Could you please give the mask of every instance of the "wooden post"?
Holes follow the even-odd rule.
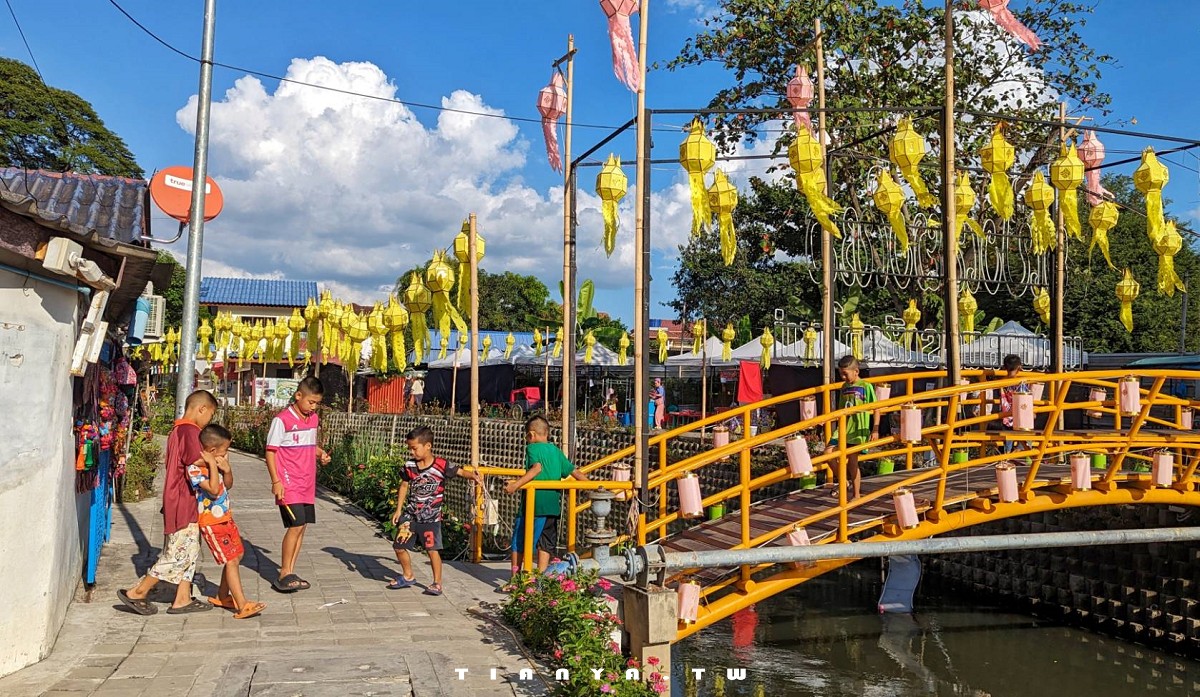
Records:
[[[568,51],[564,57],[567,64],[566,87],[567,97],[565,115],[564,162],[566,162],[564,186],[564,256],[563,279],[563,339],[563,382],[562,449],[569,459],[574,460],[575,454],[574,424],[575,420],[574,380],[575,360],[575,334],[576,314],[575,299],[576,243],[572,212],[574,192],[573,181],[577,173],[571,165],[573,97],[573,60],[575,51],[573,35],[568,35]],[[556,66],[564,59],[560,58]]]
[[[1065,265],[1067,237],[1064,230],[1064,214],[1061,195],[1059,195],[1056,207],[1056,243],[1054,253],[1053,291],[1051,299],[1050,346],[1051,372],[1058,374],[1064,371],[1064,332],[1063,319],[1066,273]],[[1059,107],[1060,135],[1060,146],[1066,146],[1066,102],[1060,102]],[[1056,386],[1051,385],[1050,390]]]
[[[650,254],[649,237],[646,222],[649,198],[648,183],[649,168],[646,162],[648,158],[647,145],[650,140],[646,95],[648,10],[649,0],[642,0],[639,13],[639,78],[636,103],[636,150],[637,196],[635,200],[635,269],[634,346],[635,450],[633,479],[643,502],[648,499],[649,450],[647,437],[649,357],[649,274]]]
[[[452,388],[448,420],[452,421],[456,413],[456,395],[457,383],[458,361],[458,349],[454,349],[452,354]]]
[[[958,279],[957,268],[958,252],[956,211],[954,207],[955,151],[954,37],[953,0],[945,0],[944,42],[945,62],[945,94],[942,136],[942,173],[943,177],[941,202],[943,223],[942,238],[944,268],[943,307],[947,378],[947,386],[958,385],[961,371],[959,316],[958,309]]]
[[[549,369],[551,353],[550,344],[550,328],[546,327],[545,337],[544,356],[545,361],[544,366],[544,379],[543,410],[547,415],[549,414],[550,400]]]
[[[702,369],[701,420],[707,417],[707,393],[708,379],[707,344],[707,319],[702,319],[702,341],[701,345]],[[702,426],[701,435],[702,443],[706,436],[706,426]]]
[[[470,282],[470,349],[471,353],[470,376],[471,381],[470,436],[470,465],[477,468],[480,464],[479,363],[479,334],[478,323],[479,305],[477,243],[477,223],[476,216],[473,212],[469,217],[468,242],[468,251]],[[472,533],[482,538],[482,511],[476,506],[475,524]],[[481,561],[481,545],[473,545],[475,563]]]
[[[830,233],[821,229],[821,240],[822,287],[821,291],[822,305],[822,323],[824,334],[822,349],[822,367],[823,383],[828,384],[834,382],[836,376],[834,350],[836,317],[834,313],[835,285],[833,242]],[[825,151],[828,140],[826,112],[825,73],[823,46],[823,35],[821,22],[819,18],[815,21],[817,66],[817,84],[819,119],[819,140],[825,159],[826,173],[825,194],[829,191],[829,169],[831,164]]]

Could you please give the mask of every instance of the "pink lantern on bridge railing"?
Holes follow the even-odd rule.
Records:
[[[631,467],[624,463],[618,463],[611,466],[612,477],[614,481],[626,482],[630,481],[631,471]],[[617,492],[615,498],[620,501],[625,501],[629,496],[629,491],[622,490]]]
[[[728,445],[730,441],[730,436],[729,429],[724,426],[717,426],[713,428],[712,434],[713,438],[712,445],[714,450]],[[722,461],[728,460],[728,456],[727,458],[722,458]]]
[[[680,507],[680,514],[683,519],[700,518],[703,514],[702,498],[699,478],[692,472],[688,472],[677,480],[677,485]]]
[[[1013,429],[1029,431],[1034,429],[1034,398],[1031,393],[1023,392],[1013,393],[1012,402],[1012,407]]]
[[[1073,490],[1080,491],[1091,489],[1091,480],[1090,457],[1087,453],[1077,452],[1070,455],[1069,459],[1072,487]]]
[[[997,483],[1000,502],[1011,503],[1017,501],[1019,496],[1016,468],[1014,464],[1010,462],[1004,462],[997,465],[996,470]]]
[[[1045,387],[1044,383],[1039,382],[1035,382],[1030,385],[1031,393],[1035,402],[1038,401],[1042,401],[1044,394]]]
[[[815,418],[817,414],[816,401],[815,397],[808,396],[800,399],[800,419],[803,421]]]
[[[701,590],[700,584],[690,579],[679,583],[677,590],[677,616],[679,620],[689,624],[697,621]]]
[[[787,534],[787,543],[791,546],[807,546],[811,544],[810,539],[805,528],[797,524],[794,529]]]
[[[1141,405],[1140,382],[1136,376],[1130,375],[1121,379],[1119,383],[1119,393],[1118,397],[1119,407],[1121,414],[1127,416],[1132,416],[1138,414],[1141,410]]]
[[[903,406],[900,410],[900,439],[905,442],[916,443],[922,439],[922,432],[921,424],[922,418],[921,409],[914,404],[910,403]]]
[[[1155,486],[1167,488],[1172,485],[1174,473],[1174,454],[1167,450],[1160,450],[1154,453],[1152,464],[1152,478]]]
[[[994,390],[988,389],[983,391],[983,400],[982,411],[981,413],[985,415],[993,413]]]
[[[1190,407],[1185,407],[1181,409],[1180,420],[1180,430],[1193,430],[1194,412]]]
[[[1099,402],[1102,406],[1109,396],[1105,389],[1098,387],[1092,387],[1089,392],[1088,402]],[[1086,415],[1091,418],[1103,418],[1104,412],[1097,409],[1087,410]]]
[[[891,398],[892,388],[890,384],[879,384],[875,386],[876,398],[877,401],[885,401]]]
[[[785,449],[788,462],[789,473],[793,476],[798,476],[811,473],[813,469],[807,441],[800,433],[785,439]]]
[[[920,523],[918,515],[915,507],[915,503],[912,491],[906,488],[901,488],[894,492],[893,497],[898,525],[903,529],[911,529],[917,527]]]

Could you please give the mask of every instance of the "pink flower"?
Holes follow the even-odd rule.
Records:
[[[569,592],[573,592],[578,590],[576,583],[571,579],[567,579],[562,582],[562,590]]]
[[[613,584],[606,579],[600,578],[596,584],[601,588],[602,591],[607,591],[611,589]]]
[[[548,603],[551,607],[555,607],[558,605],[558,601],[556,600],[552,600]]]
[[[601,693],[611,693],[612,689],[611,685],[607,683],[603,683],[600,689]]]
[[[563,653],[561,649],[555,649],[553,653],[554,658],[556,659],[560,659],[563,657]]]
[[[660,664],[660,659],[656,656],[652,656],[647,659],[647,665],[652,666],[656,666]]]
[[[614,652],[619,652],[620,650],[620,645],[615,642],[610,642],[609,645],[609,649]]]

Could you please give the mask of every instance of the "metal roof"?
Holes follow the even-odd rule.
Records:
[[[235,305],[304,308],[310,298],[319,299],[318,283],[314,281],[244,278],[205,277],[201,279],[200,294],[200,304],[209,305]]]
[[[0,167],[0,202],[20,214],[39,218],[42,225],[85,236],[95,234],[101,238],[118,242],[138,244],[144,232],[150,232],[146,199],[148,183],[144,180],[91,174],[53,172]]]

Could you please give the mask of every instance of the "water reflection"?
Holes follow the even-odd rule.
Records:
[[[896,697],[918,695],[950,695],[976,697],[1038,696],[1069,697],[1122,697],[1150,692],[1163,695],[1200,694],[1200,662],[1170,655],[1088,632],[936,595],[924,589],[918,596],[916,615],[878,615],[874,611],[880,588],[878,568],[866,562],[808,583],[790,593],[736,614],[729,620],[689,638],[675,648],[673,696],[684,697],[684,668],[706,668],[697,688],[700,696],[714,695],[713,675],[730,667],[747,667],[747,681],[726,683],[726,695],[752,695],[755,683],[761,684],[770,697]]]

